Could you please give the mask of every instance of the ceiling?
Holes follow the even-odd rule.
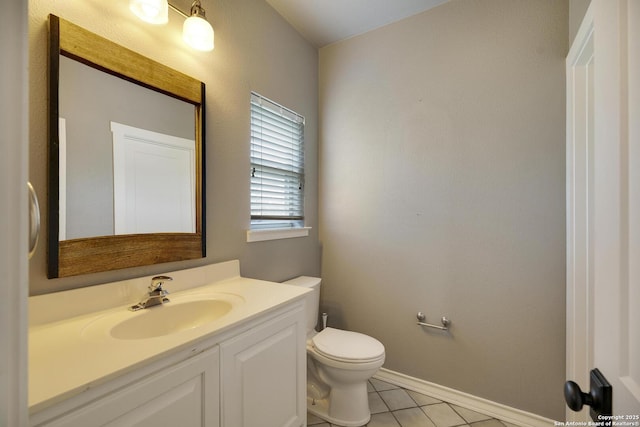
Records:
[[[448,0],[265,0],[281,15],[304,37],[315,46],[319,48],[327,45],[353,36],[358,35],[419,13],[443,3]]]

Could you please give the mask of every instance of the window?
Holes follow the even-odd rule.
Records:
[[[259,95],[251,92],[251,132],[250,145],[251,167],[251,230],[278,229],[299,229],[304,226],[304,118],[298,114]]]

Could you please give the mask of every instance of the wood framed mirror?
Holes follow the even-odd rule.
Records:
[[[48,278],[56,278],[205,257],[204,137],[205,87],[204,83],[92,33],[55,15],[50,15],[49,102],[49,178],[48,201],[49,213]]]

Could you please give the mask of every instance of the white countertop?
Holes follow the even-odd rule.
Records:
[[[235,295],[236,300],[244,301],[235,305],[230,312],[218,319],[194,328],[164,336],[135,340],[120,340],[107,336],[97,338],[82,332],[98,317],[127,309],[129,304],[46,323],[32,324],[29,330],[29,406],[31,414],[36,412],[132,370],[148,364],[164,355],[177,351],[202,340],[214,337],[261,314],[275,309],[302,297],[309,289],[295,286],[244,278],[238,276],[173,293],[168,297],[179,298],[194,298],[205,297],[209,294],[222,293]],[[171,281],[165,286],[171,290]],[[42,310],[41,300],[37,306]]]

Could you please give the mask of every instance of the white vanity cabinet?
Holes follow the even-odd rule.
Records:
[[[34,427],[130,427],[300,427],[306,425],[306,360],[304,302],[298,299],[239,322],[219,333],[207,336],[167,353],[111,379],[84,386],[84,390],[51,406],[31,414],[30,425]],[[73,370],[75,366],[57,367],[50,368]],[[92,359],[85,359],[86,364],[92,363]]]
[[[304,307],[300,302],[297,307],[265,322],[261,322],[249,330],[221,344],[222,420],[222,427],[298,427],[306,425],[306,361]]]
[[[197,355],[143,377],[123,386],[119,384],[106,384],[105,389],[116,388],[92,401],[86,402],[88,396],[81,395],[76,398],[65,401],[31,418],[31,426],[57,427],[123,426],[152,427],[176,426],[183,427],[219,427],[219,351],[217,346]]]

